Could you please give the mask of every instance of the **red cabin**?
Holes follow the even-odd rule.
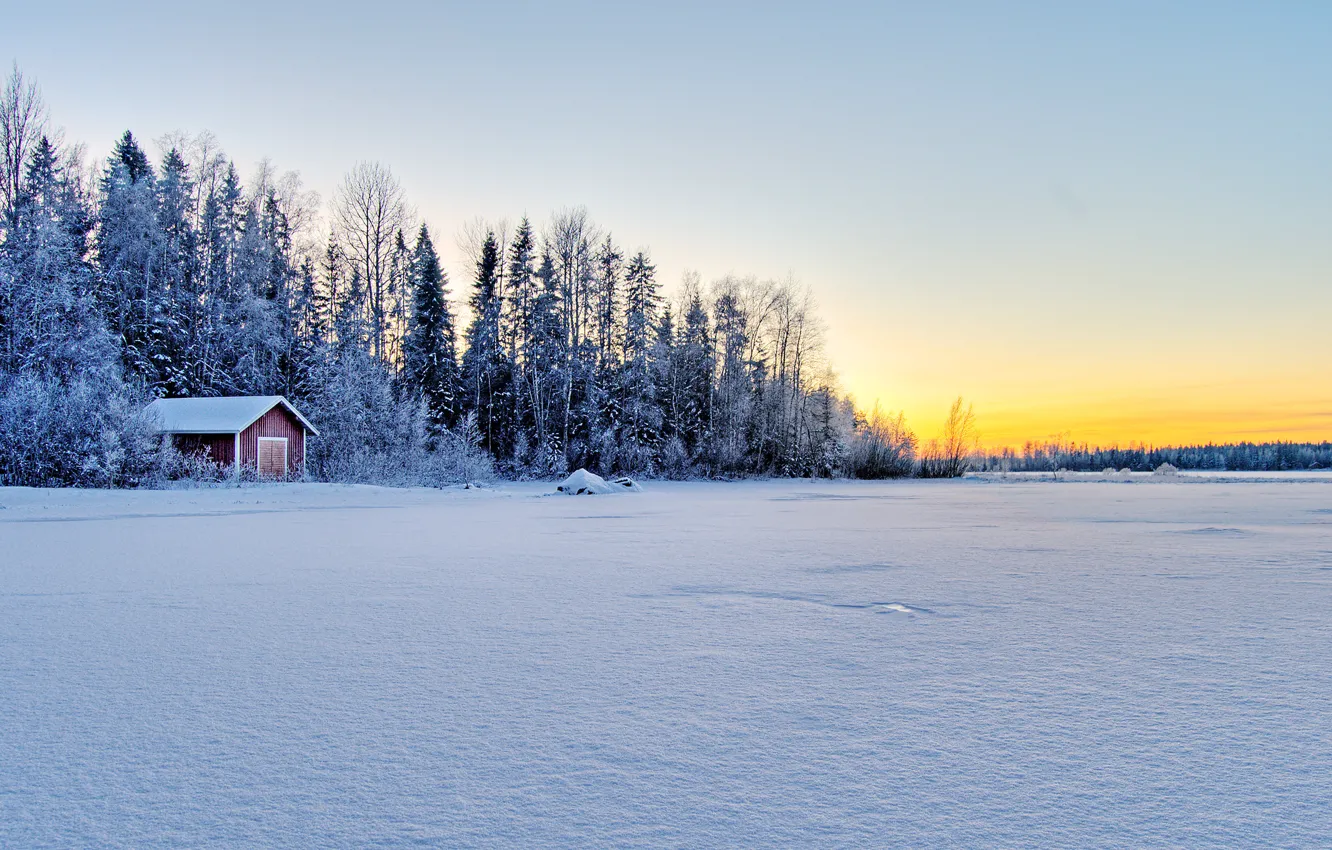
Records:
[[[182,452],[206,452],[210,459],[224,467],[232,466],[238,474],[244,469],[254,470],[260,478],[283,480],[303,478],[305,467],[305,441],[308,434],[318,435],[317,429],[281,395],[234,397],[159,399],[148,406],[147,413],[154,418],[161,433],[170,435],[174,446]]]

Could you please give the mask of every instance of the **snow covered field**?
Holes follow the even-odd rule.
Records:
[[[649,484],[646,493],[588,497],[541,496],[554,485],[502,485],[491,491],[405,491],[313,485],[179,492],[0,491],[0,847],[369,846],[509,847],[1328,846],[1332,826],[1332,478],[1267,476],[1263,480],[851,482]]]

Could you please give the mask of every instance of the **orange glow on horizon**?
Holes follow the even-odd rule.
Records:
[[[1027,442],[1040,443],[1054,440],[1102,447],[1139,445],[1166,446],[1256,442],[1332,442],[1332,392],[1316,382],[1276,379],[1265,382],[1237,382],[1221,386],[1195,386],[1151,394],[1122,392],[1098,397],[1084,392],[1071,392],[1062,398],[1052,393],[1031,393],[1025,398],[1001,393],[962,395],[974,407],[981,444],[987,449],[1020,448]],[[852,392],[859,408],[871,409],[877,397],[885,410],[903,410],[911,427],[923,441],[937,436],[953,396],[908,392],[908,387],[891,392]],[[902,404],[889,404],[886,399],[901,398]]]

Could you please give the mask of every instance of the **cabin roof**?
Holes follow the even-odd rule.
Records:
[[[155,419],[155,423],[160,433],[205,434],[235,434],[243,431],[275,407],[281,405],[297,418],[308,431],[317,436],[318,430],[282,396],[237,396],[228,397],[158,399],[149,405],[146,412]]]

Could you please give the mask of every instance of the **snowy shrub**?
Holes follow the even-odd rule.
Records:
[[[476,446],[479,439],[474,416],[466,419],[454,430],[430,435],[424,405],[414,401],[400,401],[394,397],[392,380],[384,365],[362,351],[349,350],[341,353],[320,376],[319,389],[305,400],[305,409],[322,434],[310,438],[307,451],[307,474],[316,480],[401,486],[437,486],[493,477],[493,465],[488,454]]]
[[[1153,477],[1177,477],[1179,471],[1176,467],[1169,463],[1163,463],[1152,472]]]
[[[452,429],[444,431],[428,441],[428,449],[415,461],[416,471],[413,475],[417,483],[432,486],[464,482],[486,481],[492,479],[495,473],[493,460],[489,454],[480,448],[481,436],[477,427],[475,413],[470,413]]]
[[[608,443],[599,466],[605,470],[651,476],[655,472],[653,448],[649,444],[633,439],[624,439]]]
[[[941,439],[930,441],[922,452],[917,474],[923,478],[950,478],[962,476],[977,464],[979,450],[974,411],[971,406],[963,407],[964,400],[960,396],[953,404],[944,425]]]
[[[847,453],[847,471],[850,476],[862,479],[879,479],[905,477],[911,474],[915,466],[917,441],[916,437],[907,426],[903,414],[886,414],[876,405],[870,416],[854,430]]]
[[[235,475],[234,466],[228,463],[225,467],[212,459],[207,449],[191,452],[183,452],[174,447],[169,438],[163,438],[158,454],[157,465],[152,483],[156,486],[163,486],[183,484],[209,484],[221,482]]]
[[[1116,476],[1116,470],[1112,467],[1106,467],[1102,472],[1102,477],[1107,478],[1112,478]]]
[[[568,462],[564,452],[551,442],[547,441],[527,450],[524,461],[516,466],[514,470],[516,477],[527,479],[534,478],[543,479],[565,475],[568,471]]]
[[[33,374],[0,377],[0,484],[14,486],[67,486],[112,487],[136,486],[146,481],[155,471],[161,442],[142,412],[143,400],[132,395],[121,383],[105,374],[94,373],[88,377],[65,381]]]
[[[680,438],[673,435],[663,443],[660,455],[659,473],[664,477],[679,480],[689,478],[693,472],[688,451]]]

